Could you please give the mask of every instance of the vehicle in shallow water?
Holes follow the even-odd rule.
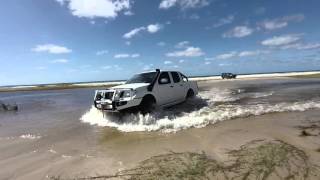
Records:
[[[96,90],[94,98],[94,105],[97,109],[102,110],[109,112],[118,112],[126,110],[134,109],[138,109],[143,113],[151,112],[154,108],[158,106],[162,107],[166,107],[174,105],[182,102],[189,98],[194,97],[198,92],[198,87],[197,82],[189,81],[188,77],[181,73],[177,71],[160,71],[158,68],[154,71],[146,72],[135,75],[124,84],[120,85],[104,90]]]
[[[232,73],[222,73],[221,76],[222,79],[235,79],[237,75]]]

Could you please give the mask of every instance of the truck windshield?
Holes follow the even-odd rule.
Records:
[[[156,76],[156,72],[150,72],[146,73],[143,73],[134,75],[132,78],[127,81],[126,80],[126,84],[137,83],[151,83],[155,76]]]

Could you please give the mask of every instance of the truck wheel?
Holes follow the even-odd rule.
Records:
[[[186,96],[186,99],[190,99],[194,97],[195,95],[193,90],[191,89],[189,89]]]
[[[155,110],[156,106],[156,102],[154,98],[155,97],[149,96],[145,96],[142,100],[139,107],[140,112],[144,115],[148,113],[150,113]]]

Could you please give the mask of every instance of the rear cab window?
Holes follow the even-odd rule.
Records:
[[[172,78],[174,83],[179,83],[180,81],[180,77],[178,72],[171,72]]]
[[[180,73],[181,77],[183,82],[188,82],[188,80],[187,76],[183,75],[185,74]]]

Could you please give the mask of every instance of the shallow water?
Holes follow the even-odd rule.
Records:
[[[179,105],[164,109],[159,109],[154,113],[144,116],[140,114],[131,114],[119,116],[116,114],[104,113],[98,110],[93,107],[81,117],[81,120],[90,124],[106,127],[112,127],[124,132],[145,131],[160,131],[165,133],[169,132],[173,132],[194,127],[199,128],[222,121],[242,117],[255,116],[269,113],[297,111],[303,111],[316,108],[320,108],[320,85],[318,81],[296,81],[284,80],[282,81],[275,81],[265,82],[261,85],[259,81],[253,81],[249,84],[241,82],[235,82],[235,84],[226,84],[230,86],[211,87],[203,89],[197,97]]]
[[[123,132],[144,131],[150,131],[173,132],[194,127],[203,127],[220,121],[242,117],[253,116],[270,113],[292,111],[302,111],[320,107],[320,80],[282,79],[273,80],[225,81],[212,83],[201,82],[199,95],[195,98],[184,103],[165,109],[159,109],[153,113],[145,116],[136,113],[123,115],[103,113],[95,109],[92,105],[92,98],[94,93],[94,89],[81,89],[27,92],[0,93],[0,101],[8,103],[17,103],[19,107],[19,112],[0,112],[0,124],[2,128],[0,132],[0,136],[19,136],[22,134],[38,134],[53,127],[62,127],[66,124],[73,126],[78,126],[82,122],[103,127],[111,127]]]
[[[0,179],[42,179],[48,175],[68,175],[84,176],[101,172],[113,172],[131,165],[149,156],[170,150],[181,151],[185,150],[196,151],[217,151],[211,141],[224,140],[226,145],[233,134],[224,135],[221,129],[214,127],[218,122],[235,119],[240,117],[257,119],[263,114],[270,115],[272,120],[274,114],[280,119],[276,112],[287,112],[283,118],[301,118],[295,113],[307,111],[310,113],[302,115],[315,120],[319,114],[317,110],[320,109],[320,80],[300,79],[274,79],[270,80],[235,80],[203,82],[199,82],[200,93],[195,99],[163,110],[159,109],[155,113],[145,116],[137,114],[129,114],[121,117],[116,115],[104,114],[92,108],[92,101],[94,89],[80,89],[45,91],[0,93],[0,101],[19,104],[19,112],[0,112],[0,167],[5,167],[0,170]],[[211,138],[213,132],[222,137]]]

